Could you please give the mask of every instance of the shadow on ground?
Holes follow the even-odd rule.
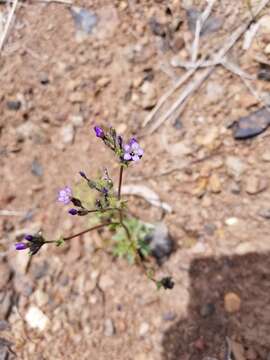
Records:
[[[250,253],[243,256],[222,257],[217,259],[211,258],[200,258],[193,261],[189,270],[190,282],[190,300],[187,318],[178,319],[165,333],[163,339],[163,360],[232,360],[226,354],[228,350],[226,343],[226,338],[232,339],[237,346],[236,355],[233,360],[270,360],[270,259],[269,254],[262,254]],[[232,292],[236,294],[241,298],[240,310],[233,313],[225,311],[224,296]]]

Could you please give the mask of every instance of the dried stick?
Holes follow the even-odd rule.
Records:
[[[151,134],[159,128],[182,104],[194,91],[197,91],[202,84],[211,74],[215,68],[215,64],[204,71],[201,75],[194,83],[188,84],[181,94],[177,100],[167,112],[161,117],[158,120],[151,128],[148,133]],[[233,33],[229,38],[225,45],[213,56],[213,60],[214,64],[220,63],[223,61],[226,54],[235,44],[239,39],[245,32],[253,21],[252,19],[248,19],[246,23],[239,26]],[[270,0],[262,0],[258,7],[254,13],[255,17],[259,15],[266,5],[270,3]],[[197,69],[199,68],[200,62],[197,62],[196,68],[190,70],[186,73],[188,74],[192,73],[189,77],[194,74]],[[170,92],[174,93],[173,88]]]
[[[12,7],[9,13],[8,17],[4,30],[0,39],[0,52],[1,52],[5,41],[10,27],[11,25],[12,19],[15,13],[16,8],[18,4],[18,0],[14,0]]]
[[[208,5],[204,11],[199,17],[196,23],[195,35],[192,47],[191,58],[191,62],[196,62],[198,56],[199,48],[200,35],[204,24],[210,15],[216,0],[212,0],[210,1],[209,1]]]
[[[197,68],[195,67],[181,77],[180,78],[167,93],[164,94],[159,100],[156,106],[148,115],[143,123],[143,127],[144,127],[151,121],[158,111],[171,95],[189,79],[195,72]]]

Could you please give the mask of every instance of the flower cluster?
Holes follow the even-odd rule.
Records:
[[[29,251],[31,255],[35,255],[46,242],[45,241],[43,237],[40,233],[34,235],[26,234],[24,238],[27,242],[19,242],[15,244],[16,251],[17,250],[22,250],[29,249]]]
[[[133,136],[128,142],[124,142],[123,138],[117,134],[114,128],[105,129],[95,125],[94,131],[97,138],[101,139],[106,146],[111,149],[118,159],[120,166],[119,178],[117,189],[114,188],[114,183],[106,168],[98,178],[93,180],[83,171],[78,172],[90,189],[95,190],[97,194],[95,205],[89,209],[87,203],[73,195],[72,187],[66,186],[58,191],[57,201],[65,205],[73,204],[73,207],[69,208],[68,213],[73,216],[83,216],[91,213],[95,213],[99,223],[83,231],[66,237],[62,236],[57,240],[45,240],[40,232],[34,235],[26,234],[24,240],[15,244],[16,251],[29,249],[30,255],[35,255],[41,248],[45,244],[53,244],[59,246],[68,241],[91,231],[106,227],[115,235],[112,238],[112,253],[116,256],[124,256],[131,263],[141,264],[151,254],[151,250],[145,240],[151,228],[139,220],[129,216],[126,210],[126,201],[121,198],[121,190],[123,175],[123,171],[133,162],[138,162],[142,157],[144,152],[137,141]],[[174,283],[171,277],[165,277],[160,280],[156,280],[151,270],[148,277],[156,284],[157,288],[173,289]],[[143,264],[144,272],[148,273],[147,265]]]
[[[117,136],[115,131],[112,127],[106,132],[100,126],[94,126],[94,130],[97,137],[102,139],[107,146],[111,148],[116,154],[119,158],[120,162],[128,165],[129,162],[133,161],[135,162],[141,159],[144,153],[144,152],[135,138],[131,138],[127,144],[123,144],[123,140],[121,136]]]

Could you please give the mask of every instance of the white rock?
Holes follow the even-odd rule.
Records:
[[[25,319],[27,323],[31,328],[35,328],[41,331],[45,330],[46,326],[48,325],[49,321],[48,317],[41,311],[38,307],[31,305],[27,311],[26,316],[25,314]]]
[[[233,156],[228,156],[226,160],[226,165],[228,173],[228,174],[237,179],[242,175],[245,170],[246,167],[242,160],[240,158]]]
[[[105,319],[104,326],[104,335],[108,337],[113,336],[115,332],[115,329],[112,319]]]
[[[49,300],[49,298],[48,294],[43,291],[39,289],[38,289],[33,293],[35,294],[33,294],[37,305],[41,307],[47,304]]]
[[[230,217],[229,219],[228,217],[225,221],[226,225],[231,226],[236,225],[238,222],[239,221],[238,218],[234,217]]]
[[[82,127],[84,123],[84,119],[82,115],[72,115],[70,118],[71,123],[77,128],[78,127]]]
[[[74,127],[72,124],[68,124],[61,128],[60,133],[60,138],[62,143],[65,144],[71,144],[73,142],[75,134]]]
[[[139,331],[139,335],[140,337],[144,337],[148,332],[150,327],[148,323],[144,322],[140,325]]]

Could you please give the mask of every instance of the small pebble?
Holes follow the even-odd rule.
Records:
[[[228,293],[227,293],[224,298],[224,305],[226,312],[230,313],[234,313],[239,311],[241,306],[241,300],[239,296],[235,293],[232,292]]]
[[[229,226],[231,226],[235,225],[239,222],[238,218],[234,217],[230,217],[229,219],[228,217],[225,221],[225,224]]]
[[[74,139],[75,133],[75,132],[74,128],[72,124],[68,124],[61,128],[60,133],[60,141],[64,144],[72,144]]]
[[[104,323],[104,335],[108,337],[110,337],[114,335],[115,331],[114,323],[113,323],[112,319],[106,319]]]
[[[163,316],[163,320],[166,321],[172,321],[176,319],[176,314],[172,312],[166,312],[168,313],[164,313]]]
[[[215,305],[212,303],[206,303],[208,304],[203,304],[200,309],[200,315],[205,318],[211,316],[213,313],[214,315],[215,309]]]
[[[31,166],[31,170],[32,174],[38,177],[42,177],[43,175],[43,168],[41,164],[39,163],[37,159],[34,159]]]
[[[0,331],[10,330],[11,326],[10,325],[7,321],[3,320],[0,320]]]
[[[25,317],[25,319],[27,323],[31,328],[35,328],[41,331],[45,330],[45,329],[49,323],[49,319],[48,318],[38,307],[31,305],[27,311]]]
[[[139,335],[140,337],[144,337],[148,332],[150,328],[149,324],[145,322],[143,322],[140,326],[139,331]]]
[[[7,106],[9,110],[18,111],[21,107],[21,102],[19,101],[13,100],[15,101],[7,101]]]

